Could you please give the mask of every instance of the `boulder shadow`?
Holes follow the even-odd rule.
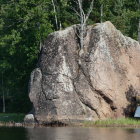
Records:
[[[130,89],[125,93],[127,101],[129,102],[129,105],[125,108],[124,109],[124,113],[125,117],[134,117],[135,111],[137,106],[136,97],[138,95],[138,91],[135,89],[134,88],[132,85],[128,88]]]

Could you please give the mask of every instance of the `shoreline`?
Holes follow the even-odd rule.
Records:
[[[35,124],[27,124],[19,122],[0,122],[0,127],[24,127],[31,126],[35,126]]]
[[[97,127],[98,129],[98,127],[102,128],[100,127],[111,128],[109,127],[116,128],[140,128],[140,124],[134,124],[136,125],[132,124],[105,124],[107,125],[103,124],[88,124],[82,123],[78,124],[74,123],[76,124],[64,125],[60,125],[56,124],[52,125],[47,125],[32,123],[33,124],[29,123],[30,124],[25,123],[11,122],[0,122],[0,127],[25,127],[23,128],[29,127],[36,128],[36,127],[40,128],[47,127],[79,127],[84,128],[88,127],[91,128],[95,127],[93,128]]]
[[[122,127],[127,128],[125,127],[132,128],[140,128],[140,119],[138,118],[127,118],[109,119],[109,118],[106,120],[87,121],[77,121],[79,120],[71,121],[63,121],[45,122],[37,122],[31,121],[29,120],[24,122],[24,120],[25,114],[0,114],[0,127],[32,127]]]

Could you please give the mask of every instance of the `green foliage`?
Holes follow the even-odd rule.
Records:
[[[126,127],[133,126],[135,127],[140,125],[140,120],[132,118],[119,118],[121,119],[117,119],[113,120],[115,119],[102,120],[98,120],[93,122],[94,121],[87,121],[83,123],[83,125],[88,127],[89,126],[100,126],[111,127],[109,126],[114,127],[112,126],[116,127],[114,126],[118,127],[116,126],[121,127],[128,126]]]
[[[14,111],[18,112],[29,111],[28,106],[29,101],[27,91],[29,76],[31,71],[35,65],[36,62],[38,58],[39,49],[39,45],[40,43],[53,29],[48,17],[49,17],[48,13],[49,8],[47,9],[48,6],[47,1],[24,0],[16,1],[10,0],[9,0],[2,2],[1,7],[0,20],[2,21],[0,25],[1,25],[0,36],[0,79],[2,79],[2,73],[3,73],[4,80],[3,84],[4,83],[3,87],[6,93],[8,89],[8,98],[10,98],[9,104],[10,102],[11,106],[9,106],[8,111],[12,111],[12,108],[14,108]]]
[[[25,114],[18,114],[12,113],[14,114],[0,114],[0,122],[3,122],[1,123],[6,122],[16,122],[20,123],[24,121]]]

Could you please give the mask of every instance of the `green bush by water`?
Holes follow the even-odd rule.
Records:
[[[0,122],[23,122],[25,114],[19,114],[11,113],[13,114],[0,113]]]
[[[93,122],[88,121],[84,122],[84,126],[140,126],[140,120],[133,118],[122,118],[120,119],[113,119],[103,120],[91,121]]]

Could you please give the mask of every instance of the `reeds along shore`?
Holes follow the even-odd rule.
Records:
[[[10,122],[0,122],[0,127],[4,127],[2,126],[7,127],[24,127],[25,126],[24,123],[20,123]]]
[[[86,121],[78,123],[74,123],[66,125],[67,124],[63,125],[60,123],[45,124],[31,123],[24,123],[24,118],[25,114],[2,114],[4,113],[0,114],[0,127],[31,127],[29,126],[34,127],[45,127],[49,126],[54,127],[61,127],[59,126],[64,127],[140,127],[140,119],[132,118],[128,118],[112,119],[103,120],[91,121]]]
[[[118,119],[113,119],[103,120],[99,120],[94,122],[86,121],[84,122],[84,126],[89,127],[95,126],[100,127],[100,126],[107,127],[140,127],[140,119],[134,118],[122,118]]]

